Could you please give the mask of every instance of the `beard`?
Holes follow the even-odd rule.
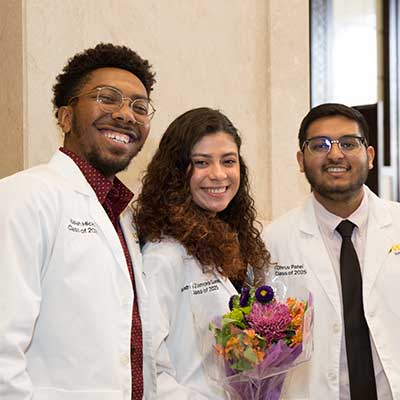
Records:
[[[360,169],[359,173],[355,174],[355,178],[346,185],[331,183],[324,181],[323,177],[318,177],[313,170],[304,163],[304,172],[313,192],[318,193],[322,197],[330,200],[339,201],[345,201],[351,199],[354,195],[358,193],[366,181],[369,173],[368,162],[367,160],[364,164],[360,165]]]
[[[96,142],[92,142],[89,146],[86,144],[84,139],[86,134],[74,117],[72,121],[72,130],[71,134],[75,135],[81,146],[86,151],[85,158],[89,163],[106,177],[112,176],[126,169],[135,155],[141,150],[143,146],[138,149],[133,148],[131,152],[127,153],[122,150],[115,149],[111,150],[113,157],[104,153]]]
[[[126,154],[122,156],[114,152],[116,157],[108,157],[103,155],[97,146],[93,146],[87,155],[87,160],[92,166],[98,170],[105,176],[113,176],[119,172],[127,169],[131,161],[135,154]]]

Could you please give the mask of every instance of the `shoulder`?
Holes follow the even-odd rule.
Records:
[[[142,254],[147,256],[152,255],[174,256],[181,257],[187,257],[187,253],[183,245],[179,242],[172,238],[166,237],[158,241],[150,242],[146,242],[142,250]]]
[[[375,194],[373,192],[369,191],[369,200],[372,214],[376,214],[377,218],[381,215],[381,211],[387,212],[393,216],[391,217],[394,217],[399,218],[400,214],[400,203],[398,202],[386,200],[379,197]]]
[[[68,176],[79,171],[78,175],[83,176],[74,162],[67,156],[59,151],[57,151],[48,163],[38,165],[13,174],[0,180],[0,189],[3,191],[18,189],[27,193],[44,190],[50,190],[56,188],[62,188],[68,185]]]
[[[183,245],[174,239],[167,237],[158,242],[147,242],[142,249],[142,252],[144,269],[148,271],[150,269],[154,271],[161,269],[172,269],[176,270],[193,261],[192,257],[188,255],[186,250]]]
[[[23,233],[34,236],[41,232],[45,235],[49,235],[56,227],[60,220],[61,211],[63,207],[63,202],[67,201],[67,198],[61,190],[62,184],[47,165],[42,165],[26,170],[0,180],[0,214],[1,228],[2,232],[11,232],[11,230],[23,227]]]
[[[386,200],[380,199],[381,200],[381,204],[385,207],[390,211],[397,215],[399,215],[400,211],[400,203],[398,202]]]
[[[34,167],[17,173],[0,180],[0,200],[4,206],[11,206],[23,203],[35,204],[38,201],[51,201],[52,196],[60,185],[60,180],[57,174],[46,164]]]
[[[263,239],[272,236],[278,235],[283,236],[294,230],[296,226],[298,226],[300,219],[304,212],[304,207],[302,206],[291,210],[274,220],[270,223],[264,226],[262,234]]]

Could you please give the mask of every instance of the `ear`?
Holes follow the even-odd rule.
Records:
[[[304,173],[304,154],[303,152],[299,150],[296,155],[297,159],[297,160],[299,167],[300,172]]]
[[[367,148],[368,166],[369,170],[373,169],[373,161],[375,157],[375,152],[374,147],[370,146],[367,147]]]
[[[72,115],[73,111],[71,106],[63,106],[59,108],[58,113],[58,124],[61,128],[64,133],[67,134],[71,131],[72,121]]]

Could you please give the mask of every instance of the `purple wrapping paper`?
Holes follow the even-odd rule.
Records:
[[[240,373],[235,373],[226,362],[226,390],[232,395],[233,399],[242,400],[278,400],[280,396],[286,373],[292,367],[294,360],[302,353],[302,343],[290,348],[282,341],[280,341],[267,350],[267,354],[263,361],[252,370]]]
[[[288,347],[283,339],[266,350],[264,359],[253,369],[238,373],[230,368],[230,364],[214,349],[215,343],[215,336],[211,329],[206,335],[202,330],[200,346],[203,356],[203,365],[210,379],[223,387],[229,395],[230,400],[279,400],[282,392],[287,372],[309,360],[313,349],[312,337],[313,317],[313,304],[311,292],[301,288],[292,293],[281,293],[279,298],[284,298],[289,295],[299,298],[308,298],[308,306],[303,318],[303,341],[293,347]],[[222,316],[215,316],[212,320],[212,324],[217,328],[221,328]],[[209,313],[205,313],[202,321],[210,321]],[[207,322],[203,324],[200,320],[200,326],[205,326]]]

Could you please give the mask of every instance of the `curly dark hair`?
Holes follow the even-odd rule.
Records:
[[[135,214],[134,218],[142,245],[146,241],[159,241],[165,236],[174,238],[184,246],[189,254],[197,259],[203,267],[203,271],[207,272],[215,269],[232,280],[244,281],[248,265],[252,266],[255,272],[261,273],[269,264],[270,256],[260,236],[261,224],[257,222],[254,201],[250,194],[248,170],[240,154],[241,140],[237,130],[228,118],[219,111],[208,108],[197,108],[182,114],[169,125],[160,142],[159,147],[151,161],[142,180],[142,191],[134,204]],[[226,209],[214,215],[193,203],[190,188],[192,169],[191,153],[195,144],[205,136],[222,131],[232,136],[238,148],[240,168],[240,185],[238,191]]]
[[[63,72],[56,77],[56,82],[53,88],[53,104],[56,118],[60,107],[67,105],[70,99],[78,94],[79,89],[90,79],[91,72],[97,69],[109,67],[123,69],[133,73],[144,85],[148,95],[152,91],[155,80],[155,76],[148,61],[141,58],[136,52],[125,46],[114,45],[110,43],[100,43],[93,48],[87,49],[69,59],[67,65],[63,68]]]

